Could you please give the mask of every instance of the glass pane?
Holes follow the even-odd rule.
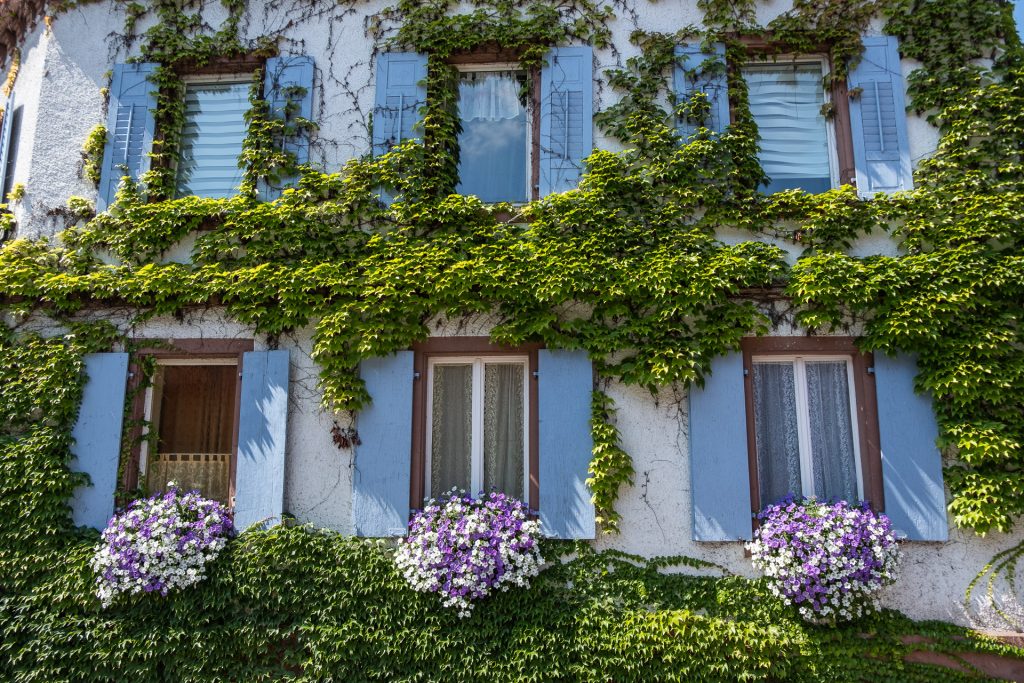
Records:
[[[806,361],[806,371],[810,433],[811,439],[814,494],[823,499],[840,499],[854,502],[858,500],[857,472],[856,455],[849,396],[847,361]]]
[[[794,365],[790,363],[757,362],[753,364],[753,381],[756,451],[757,455],[760,501],[762,507],[781,500],[788,494],[802,495],[799,441],[797,422]]]
[[[202,197],[219,198],[235,195],[242,178],[242,171],[238,165],[247,128],[244,117],[249,108],[249,83],[212,83],[187,85],[185,99],[185,122],[182,131],[177,180],[177,196],[193,195]]]
[[[524,466],[525,446],[524,423],[524,385],[525,367],[523,363],[507,364],[487,363],[484,372],[484,492],[496,490],[520,499],[524,497]]]
[[[460,154],[459,169],[460,181],[457,191],[461,194],[472,194],[487,202],[507,201],[524,203],[527,199],[527,162],[528,140],[527,109],[522,99],[525,83],[525,74],[508,71],[504,72],[473,72],[460,74],[459,109],[462,128],[458,141]]]
[[[227,503],[229,489],[229,471],[232,448],[237,376],[237,367],[233,365],[208,365],[204,366],[163,366],[154,385],[154,412],[151,425],[157,435],[156,449],[148,477],[148,487],[154,491],[163,490],[171,480],[184,490],[196,489],[209,498]]]
[[[433,369],[433,380],[431,442],[431,496],[436,498],[455,488],[469,492],[471,487],[472,364],[435,365]]]
[[[822,192],[831,188],[831,179],[825,119],[821,111],[824,101],[821,65],[816,63],[781,65],[777,64],[749,65],[741,69],[749,90],[750,110],[759,129],[760,141],[759,159],[764,170],[771,180],[765,191],[774,192],[784,189],[799,188],[809,192]]]

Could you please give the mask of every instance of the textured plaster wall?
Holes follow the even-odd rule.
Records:
[[[59,17],[48,32],[42,25],[26,39],[15,96],[26,107],[15,181],[27,183],[27,198],[15,208],[22,236],[51,235],[64,225],[61,218],[47,215],[73,195],[95,197],[95,190],[79,177],[80,149],[90,127],[106,118],[100,88],[105,86],[109,68],[136,52],[123,49],[117,35],[123,28],[123,15],[110,4],[87,5]],[[647,555],[689,555],[716,562],[728,571],[751,575],[750,563],[739,544],[699,544],[692,541],[686,390],[668,387],[653,396],[645,390],[612,382],[606,389],[616,402],[623,445],[635,460],[636,484],[623,490],[618,506],[623,516],[622,534],[598,538],[595,545]],[[368,126],[374,99],[373,48],[363,30],[370,16],[387,4],[377,0],[349,7],[330,3],[253,3],[244,23],[244,35],[251,37],[284,30],[283,50],[311,54],[317,63],[314,110],[320,129],[311,156],[327,171],[338,170],[347,159],[364,154],[369,148]],[[329,434],[335,416],[322,412],[315,365],[311,359],[311,329],[281,338],[280,347],[290,351],[291,381],[284,508],[302,521],[348,533],[352,532],[352,452],[337,449]],[[967,622],[961,599],[968,583],[994,553],[1024,539],[1024,533],[983,539],[953,532],[949,543],[908,543],[903,578],[886,596],[886,603],[918,618],[939,618]],[[668,31],[702,20],[693,0],[670,0],[657,3],[626,3],[618,18],[613,24],[614,48],[596,52],[595,107],[604,108],[617,97],[604,86],[603,69],[622,66],[638,50],[628,42],[628,34],[637,28]],[[252,331],[213,310],[154,320],[130,331],[136,337],[187,337],[252,338]],[[908,124],[914,164],[935,150],[937,131],[913,115]],[[493,321],[481,317],[456,321],[435,320],[430,324],[435,335],[486,335]],[[896,252],[892,242],[882,235],[865,238],[854,248],[857,254]],[[758,8],[762,23],[788,8],[789,2],[766,2]],[[211,3],[204,16],[213,27],[225,18],[219,3]],[[614,150],[618,145],[596,133],[595,144]],[[751,238],[747,234],[721,234],[729,242]],[[178,249],[172,258],[187,260],[187,249]],[[782,243],[795,261],[798,247]],[[916,66],[904,59],[905,75]],[[256,339],[256,349],[265,348],[264,340]],[[794,333],[783,326],[776,333]],[[746,471],[735,474],[745,481]]]

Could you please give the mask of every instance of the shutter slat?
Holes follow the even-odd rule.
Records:
[[[239,414],[238,446],[235,485],[234,523],[239,532],[253,525],[267,526],[280,522],[283,509],[289,380],[289,352],[284,350],[245,352],[243,357]]]
[[[550,50],[541,73],[540,153],[540,196],[565,191],[577,187],[582,171],[582,161],[593,150],[592,131],[593,97],[593,64],[592,47],[557,47]]]
[[[385,154],[401,142],[419,137],[417,127],[420,117],[420,110],[426,103],[427,56],[417,53],[393,53],[380,54],[377,59],[376,88],[376,102],[374,111],[373,144],[373,155]]]
[[[870,197],[877,193],[913,189],[911,160],[907,130],[905,97],[897,39],[891,36],[868,36],[863,38],[864,50],[861,62],[851,71],[848,81],[849,88],[860,92],[850,102],[851,128],[858,193],[863,197]]]
[[[313,91],[315,71],[313,58],[305,55],[281,55],[267,60],[265,67],[264,96],[269,105],[271,116],[282,121],[288,114],[288,105],[294,102],[297,106],[291,116],[312,120]],[[308,164],[311,135],[309,131],[303,131],[286,139],[282,142],[282,149],[295,155],[298,164]],[[292,186],[297,182],[297,177],[279,179],[275,184],[261,179],[258,186],[260,197],[268,202],[279,197],[284,188]]]
[[[751,539],[752,529],[743,363],[742,354],[734,353],[714,359],[703,388],[692,386],[689,392],[689,418],[691,493],[694,539],[698,541],[734,541]]]
[[[917,372],[916,357],[904,354],[893,357],[876,354],[874,363],[885,510],[897,529],[911,540],[928,541],[945,541],[949,537],[942,474],[941,456],[936,445],[938,430],[930,396],[918,394],[913,388]]]
[[[72,432],[74,443],[71,448],[74,458],[70,464],[72,471],[88,473],[92,484],[79,487],[75,490],[71,503],[74,525],[103,529],[113,514],[115,493],[120,456],[121,434],[126,390],[128,359],[128,353],[95,353],[86,355],[84,359],[87,378],[77,420]]]
[[[353,480],[353,506],[355,534],[366,537],[404,536],[408,525],[411,466],[413,367],[413,351],[400,351],[386,357],[369,359],[360,364],[360,373],[373,402],[360,412],[358,418],[358,431],[361,443],[355,449]]]
[[[586,484],[593,452],[593,444],[590,422],[593,385],[593,371],[586,351],[543,350],[538,351],[538,370],[539,512],[542,532],[547,536],[566,539],[591,539],[595,537],[595,512],[591,493]]]
[[[699,69],[702,64],[709,60],[725,63],[725,44],[716,42],[712,44],[713,54],[702,53],[699,42],[675,46],[676,62],[674,69],[674,88],[677,98],[681,101],[689,98],[696,92],[707,92],[712,117],[706,125],[711,131],[721,134],[730,123],[727,79],[723,68],[717,73],[698,73],[696,79],[690,78],[688,72]],[[685,140],[696,131],[697,127],[688,121],[678,120],[677,129],[681,137]]]
[[[137,181],[149,166],[149,156],[155,129],[153,111],[156,107],[156,88],[147,78],[155,72],[159,65],[152,63],[115,64],[111,84],[107,127],[108,133],[104,153],[97,199],[97,211],[103,211],[113,200],[123,175],[128,175]]]

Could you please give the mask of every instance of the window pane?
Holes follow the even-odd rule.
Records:
[[[201,197],[220,198],[234,195],[242,179],[242,171],[238,165],[247,128],[244,117],[249,108],[249,83],[212,83],[187,85],[185,99],[185,122],[182,132],[177,181],[177,196],[197,195]]]
[[[185,490],[198,489],[204,496],[227,503],[229,488],[229,471],[232,448],[237,376],[237,365],[206,365],[201,366],[162,366],[158,372],[159,376],[154,383],[154,408],[151,427],[157,435],[156,449],[148,479],[148,487],[154,491],[164,489],[171,480]]]
[[[520,499],[524,498],[524,381],[525,369],[522,363],[509,364],[487,363],[484,367],[484,491],[488,492],[494,489]]]
[[[782,363],[761,362],[753,364],[753,384],[756,446],[760,499],[762,507],[780,500],[788,494],[802,495],[799,439],[797,419],[794,366],[790,362]]]
[[[806,371],[812,455],[812,465],[815,494],[820,498],[828,499],[835,498],[853,502],[858,500],[856,455],[849,397],[848,370],[846,361],[806,361]]]
[[[487,202],[507,201],[524,203],[527,199],[527,162],[528,140],[527,111],[521,97],[525,83],[525,75],[517,72],[473,72],[460,74],[459,109],[462,128],[458,141],[460,153],[459,169],[460,181],[457,191],[461,194],[472,194]]]
[[[750,110],[759,129],[760,147],[759,157],[762,167],[771,180],[765,191],[774,192],[784,189],[799,188],[809,192],[822,192],[831,188],[831,179],[825,119],[821,112],[824,101],[821,64],[766,65],[749,65],[741,69],[749,90]]]
[[[471,487],[472,364],[448,365],[439,365],[433,367],[432,423],[431,428],[431,496],[438,497],[455,487],[469,492]]]

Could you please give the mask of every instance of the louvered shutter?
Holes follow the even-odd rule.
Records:
[[[566,539],[590,539],[595,537],[595,512],[591,493],[586,484],[593,452],[591,425],[591,401],[593,389],[593,373],[591,363],[585,351],[542,350],[538,351],[538,401],[539,513],[542,531],[547,536]]]
[[[243,354],[235,483],[234,521],[237,530],[242,531],[253,525],[269,526],[280,522],[283,509],[289,380],[289,352],[284,350],[249,352]]]
[[[277,119],[292,121],[296,118],[312,120],[312,111],[314,76],[314,62],[311,57],[304,55],[285,55],[268,59],[265,67],[264,96],[268,102],[271,116]],[[283,141],[283,149],[294,154],[299,164],[306,164],[309,160],[310,132],[304,131]],[[295,183],[297,178],[285,178],[276,182],[260,183],[260,196],[265,200],[272,200],[280,196],[282,189]]]
[[[418,138],[417,124],[420,118],[420,111],[426,102],[427,56],[416,53],[383,53],[377,57],[376,96],[373,124],[373,155],[383,155],[404,141]]]
[[[592,129],[593,101],[593,66],[592,47],[557,47],[550,50],[541,74],[540,148],[539,152],[540,182],[539,192],[542,196],[555,192],[562,192],[576,187],[582,172],[582,161],[593,150]]]
[[[913,189],[912,171],[906,121],[906,109],[903,77],[901,71],[897,38],[889,36],[870,36],[863,39],[865,49],[861,61],[849,75],[848,83],[852,94],[850,102],[851,126],[858,193],[863,197],[870,197],[877,193]]]
[[[153,63],[115,64],[111,83],[107,127],[107,138],[101,172],[101,178],[97,200],[97,211],[103,211],[113,200],[122,176],[127,175],[136,180],[149,168],[149,157],[155,129],[153,111],[156,107],[156,86],[147,79],[160,66]]]
[[[357,536],[372,537],[402,536],[406,532],[409,515],[413,379],[413,351],[400,351],[385,357],[371,359],[361,362],[360,373],[373,402],[359,413],[357,426],[361,444],[356,446],[353,477],[353,509],[355,532]]]
[[[734,541],[751,539],[752,529],[743,362],[741,353],[734,353],[714,359],[703,388],[692,386],[689,392],[689,423],[691,494],[694,540],[699,541]]]
[[[1018,34],[1022,42],[1024,42],[1024,0],[1014,0],[1013,15],[1017,28]]]
[[[85,355],[85,372],[87,377],[76,423],[72,431],[74,442],[71,448],[73,457],[70,467],[73,471],[87,473],[92,483],[76,488],[71,503],[74,525],[103,529],[113,514],[115,493],[121,448],[121,437],[127,377],[128,353],[95,353]]]
[[[674,90],[679,101],[684,101],[697,92],[707,93],[710,109],[710,119],[705,125],[714,132],[722,133],[730,122],[727,76],[724,68],[725,60],[725,45],[721,43],[712,43],[712,54],[703,52],[699,43],[689,43],[675,47],[676,61],[674,69]],[[684,140],[695,132],[698,126],[682,118],[677,121],[677,130]],[[721,69],[713,67],[716,62],[722,65]]]
[[[903,354],[892,357],[876,354],[874,363],[885,510],[898,532],[904,533],[909,540],[930,541],[945,541],[948,537],[948,529],[940,452],[936,445],[938,430],[930,396],[916,393],[913,386],[917,372],[916,357]]]
[[[10,152],[10,141],[14,116],[14,99],[13,95],[7,98],[4,105],[2,122],[0,122],[0,188],[7,186],[7,168],[9,159],[8,156]],[[0,198],[0,203],[6,203],[7,200],[5,196]]]

